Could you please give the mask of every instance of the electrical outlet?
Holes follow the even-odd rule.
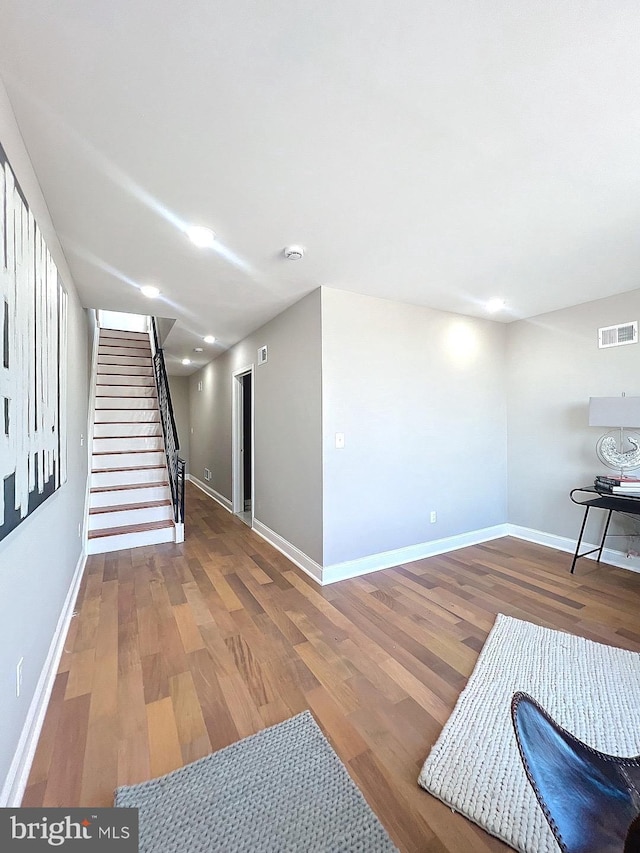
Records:
[[[437,521],[437,513],[434,509],[430,514],[430,523],[436,523]]]
[[[335,433],[335,445],[336,449],[343,449],[345,446],[345,438],[344,433]]]
[[[23,678],[23,664],[25,658],[21,657],[16,667],[16,697],[19,698],[21,693],[22,684]]]

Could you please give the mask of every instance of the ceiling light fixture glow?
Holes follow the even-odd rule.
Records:
[[[203,226],[190,226],[186,231],[188,237],[198,248],[210,248],[214,245],[215,239],[215,233],[210,229]]]
[[[181,363],[184,365],[188,365],[191,364],[191,360],[188,358],[183,358]]]
[[[215,342],[216,338],[212,335],[208,335],[204,337],[204,342],[210,344],[216,343]]]
[[[142,294],[149,298],[155,298],[159,296],[160,292],[158,288],[154,286],[150,285],[145,285],[140,288]]]
[[[493,298],[487,302],[485,306],[485,310],[489,313],[496,313],[501,310],[505,307],[505,300],[498,298]]]

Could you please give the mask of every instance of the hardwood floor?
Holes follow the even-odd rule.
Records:
[[[182,545],[158,545],[90,557],[24,799],[24,806],[111,806],[115,787],[160,775],[309,708],[401,851],[507,851],[507,847],[417,787],[418,772],[462,690],[498,612],[640,652],[640,575],[581,560],[574,576],[569,575],[570,555],[517,540],[506,538],[320,588],[248,528],[189,483],[187,497],[186,542]]]

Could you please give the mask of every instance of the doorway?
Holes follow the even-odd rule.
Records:
[[[254,507],[254,385],[253,365],[249,366],[233,373],[232,413],[232,429],[233,437],[232,446],[233,468],[232,497],[233,513],[249,526],[253,527]]]

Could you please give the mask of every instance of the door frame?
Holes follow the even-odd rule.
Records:
[[[251,364],[234,371],[232,375],[232,511],[234,515],[244,511],[244,488],[243,457],[241,445],[243,418],[243,391],[242,378],[247,375],[251,375],[251,527],[253,527],[255,507],[255,364]]]

